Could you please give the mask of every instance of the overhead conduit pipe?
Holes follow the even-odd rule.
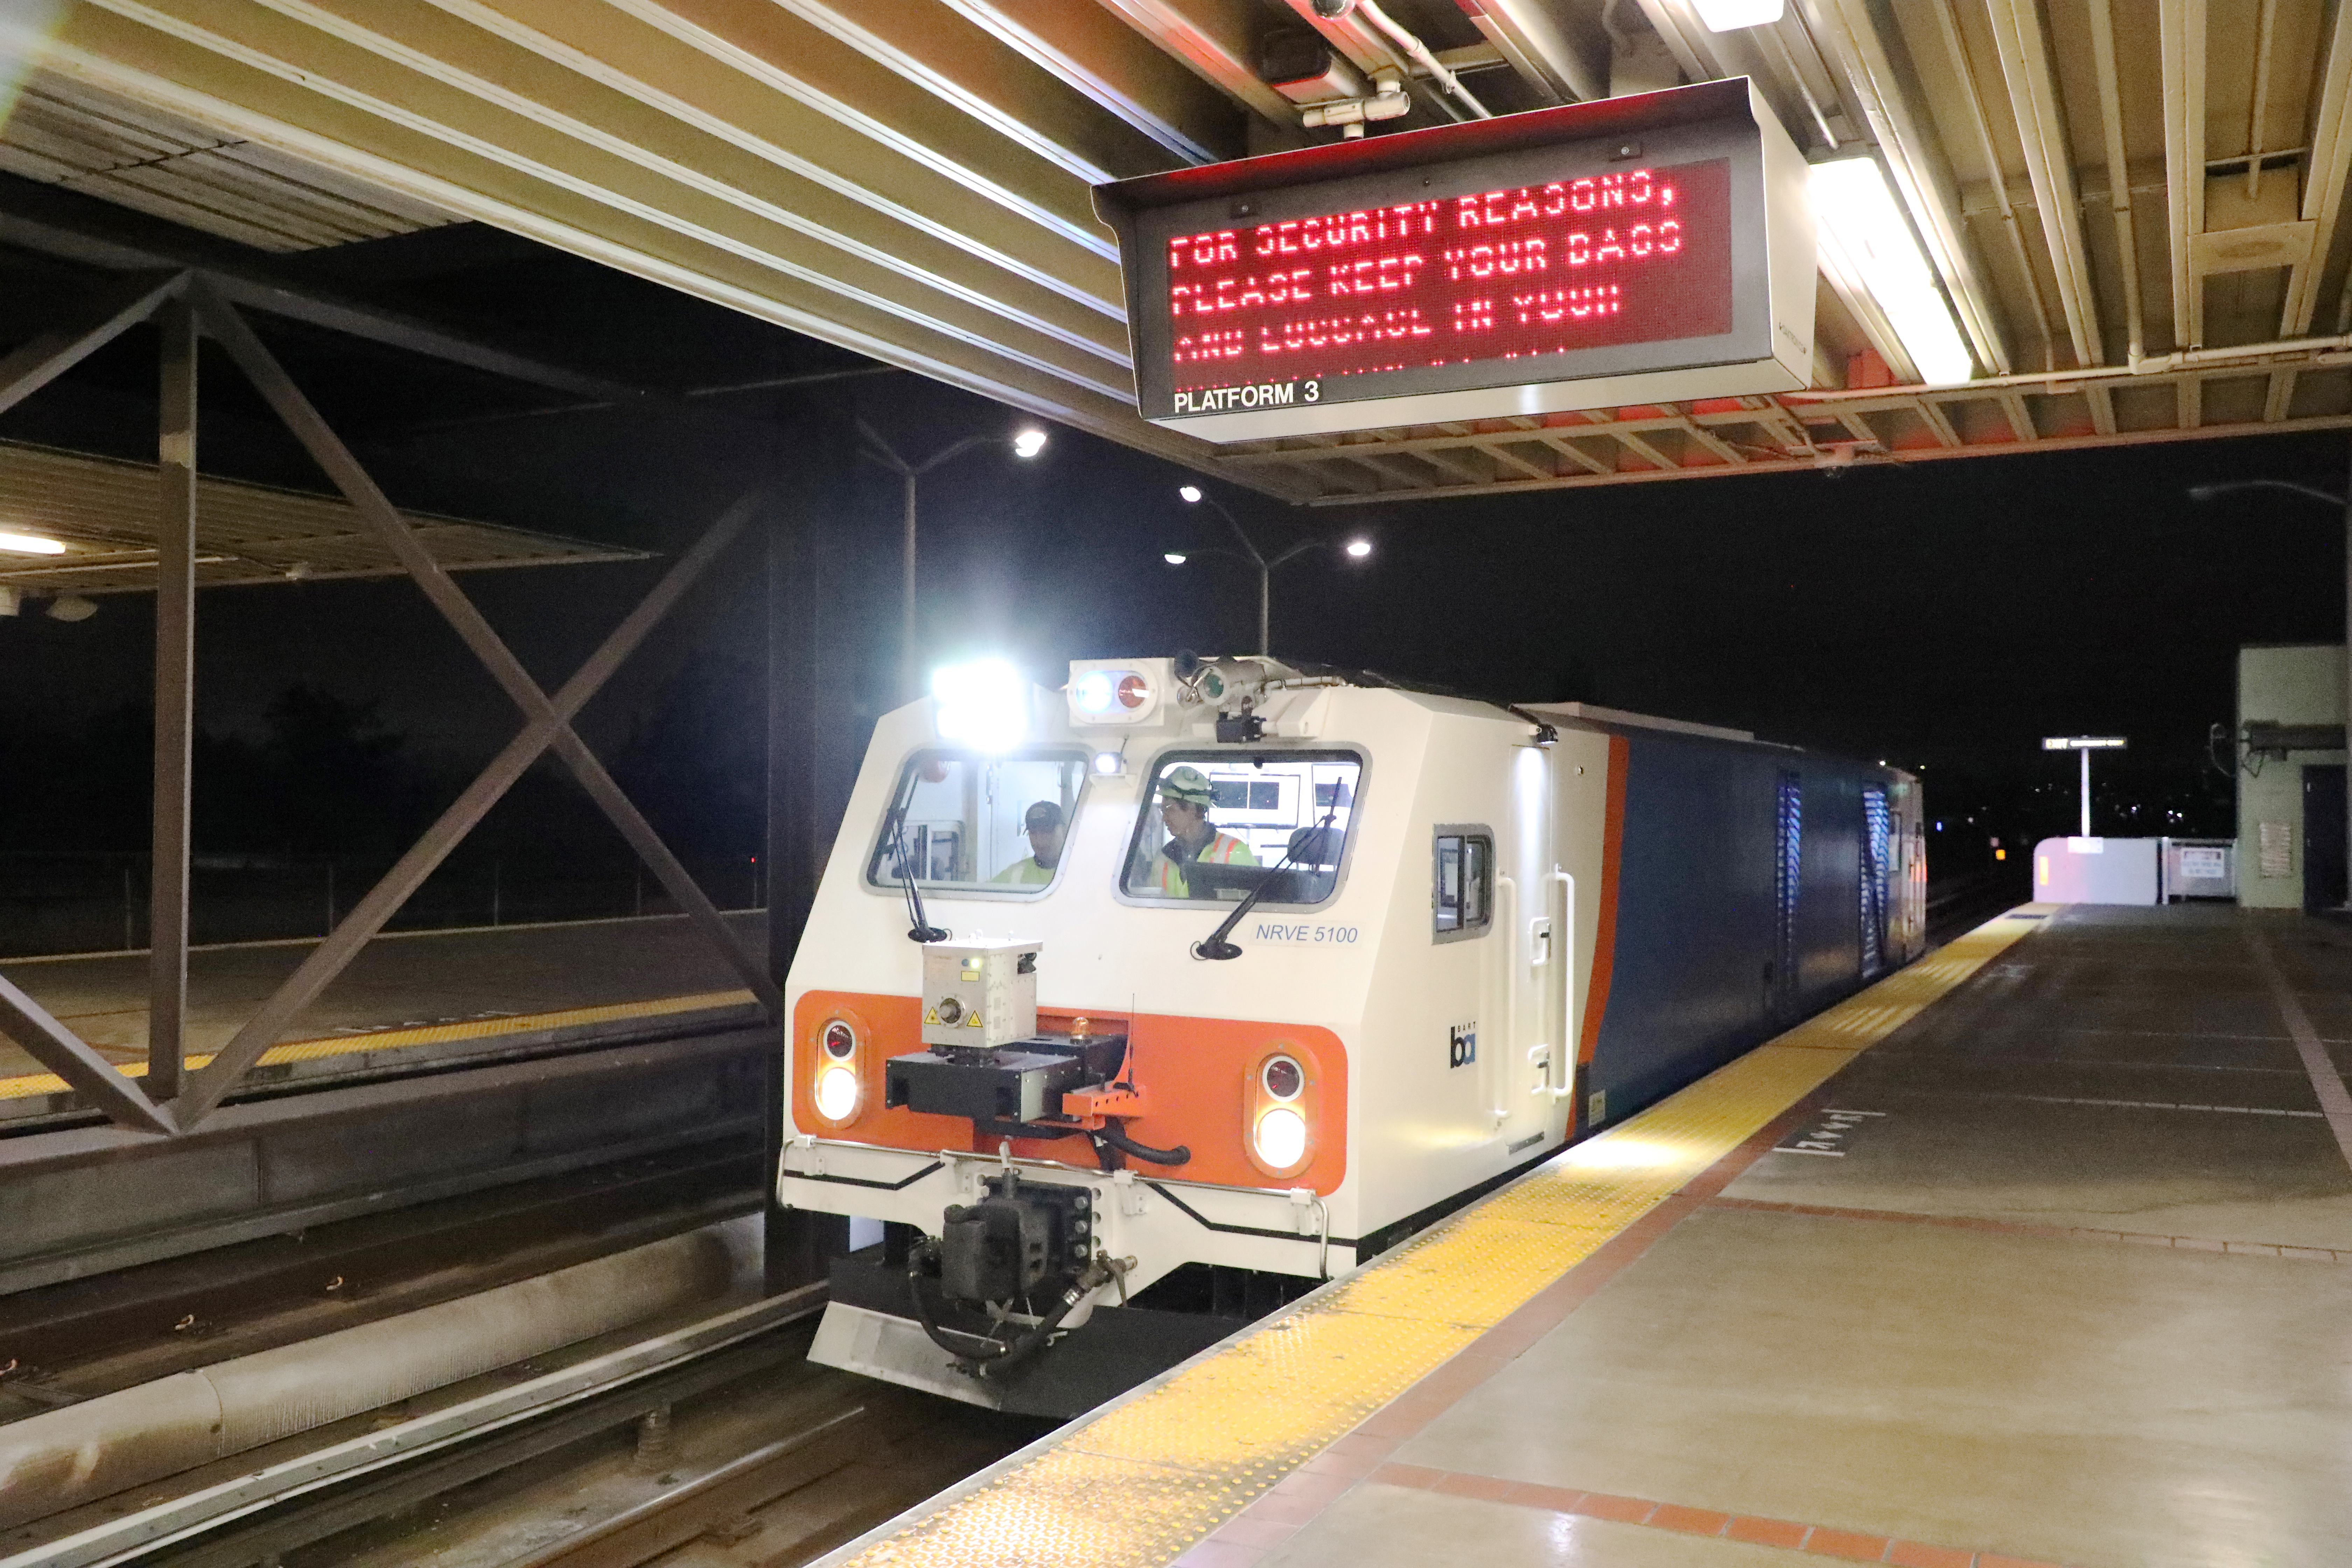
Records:
[[[381,1407],[713,1296],[724,1289],[757,1243],[748,1221],[731,1221],[405,1314],[117,1391],[0,1426],[0,1527],[20,1524],[373,1408]]]
[[[1375,0],[1311,0],[1315,16],[1334,22],[1356,16],[1376,30],[1475,119],[1494,118],[1490,110],[1461,82],[1456,74],[1441,63],[1418,37],[1391,18]]]

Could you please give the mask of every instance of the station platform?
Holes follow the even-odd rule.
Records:
[[[635,1025],[719,1026],[757,1016],[757,1005],[738,977],[684,916],[665,916],[383,934],[372,942],[256,1068],[258,1082],[294,1077],[330,1079],[360,1071],[478,1058],[487,1051],[521,1049],[571,1034],[610,1032]],[[144,1074],[148,956],[136,952],[0,960],[0,971],[129,1075]],[[210,1059],[317,944],[308,940],[229,944],[191,952],[186,1049],[191,1071]],[[0,1123],[64,1102],[67,1087],[13,1044],[0,1037]],[[727,917],[756,952],[765,941],[763,911]]]
[[[826,1560],[873,1568],[971,1563],[1079,1568],[1387,1568],[1444,1563],[1696,1568],[1863,1561],[1932,1568],[2317,1568],[2352,1558],[2352,930],[2190,904],[2139,910],[2025,905],[1978,929],[1287,1310]]]

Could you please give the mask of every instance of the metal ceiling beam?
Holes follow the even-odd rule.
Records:
[[[2352,180],[2352,5],[2339,5],[2335,9],[2320,68],[2310,148],[2305,159],[2301,218],[2316,225],[2309,252],[2291,268],[2278,328],[2281,338],[2299,337],[2311,330],[2322,276],[2336,243],[2347,180]],[[2347,330],[2339,321],[2336,331]]]
[[[914,240],[895,225],[856,250],[806,232],[806,220],[785,222],[779,209],[752,212],[677,167],[649,168],[610,134],[582,135],[582,124],[518,93],[477,96],[497,70],[525,78],[538,62],[535,93],[601,100],[600,113],[619,114],[625,99],[515,50],[506,42],[422,6],[383,7],[389,25],[412,35],[432,36],[431,23],[460,36],[432,40],[453,54],[472,44],[485,50],[488,68],[477,76],[454,60],[424,56],[408,42],[345,26],[346,4],[218,6],[205,0],[124,0],[121,6],[167,23],[181,37],[309,92],[325,95],[383,121],[468,151],[542,182],[646,217],[817,286],[875,303],[1118,396],[1127,378],[1122,329],[1112,318],[951,252],[946,265],[966,268],[972,276],[948,276],[885,260],[891,239]],[[634,105],[643,119],[633,131],[656,142],[695,133]],[[720,149],[758,171],[730,170],[730,175],[753,183],[777,172],[733,149]]]
[[[1212,163],[1243,155],[1247,147],[1243,116],[1230,94],[1237,83],[1211,74],[1221,70],[1214,58],[1171,54],[1143,42],[1118,15],[1082,0],[940,0],[961,15],[1188,163]],[[1231,40],[1226,28],[1202,32],[1202,38],[1224,47]],[[1246,34],[1239,59],[1249,60]],[[1179,14],[1171,5],[1146,7]]]
[[[1527,83],[1549,102],[1589,101],[1608,96],[1609,57],[1605,37],[1597,40],[1575,36],[1577,17],[1535,0],[1456,0],[1463,12]]]
[[[116,273],[201,270],[216,290],[240,306],[533,385],[615,403],[637,403],[651,395],[643,388],[578,372],[474,340],[422,321],[320,291],[236,247],[215,246],[91,198],[0,174],[0,243]]]
[[[2202,283],[2193,266],[2192,239],[2204,229],[2206,86],[2205,74],[2207,25],[2206,0],[2158,0],[2162,68],[2162,96],[2174,347],[2177,353],[2203,347]]]
[[[1987,0],[1988,11],[2039,212],[2076,363],[2085,366],[2105,363],[2105,355],[2095,292],[2084,246],[2074,176],[2059,90],[2050,62],[2042,14],[2034,0]]]
[[[772,0],[805,22],[1089,184],[1163,171],[1182,163],[1170,150],[936,0]]]
[[[510,24],[563,42],[599,68],[664,93],[663,107],[719,134],[739,133],[765,156],[807,154],[796,166],[810,178],[836,180],[844,193],[917,213],[1005,254],[1019,254],[1026,239],[1010,216],[1111,262],[1116,245],[1095,220],[1087,186],[1056,164],[992,135],[972,143],[970,118],[768,0],[610,0],[593,5],[572,0],[469,5],[468,15],[504,16]],[[664,51],[646,30],[685,47]]]
[[[272,74],[83,5],[69,14],[48,51],[52,68],[87,76],[110,89],[189,113],[359,177],[394,183],[471,216],[693,292],[848,348],[984,391],[1010,384],[1039,405],[1066,406],[1073,418],[1098,419],[1111,407],[1131,417],[1131,400],[1122,388],[1117,403],[1003,354],[985,339],[951,334],[915,322],[877,302],[829,290],[740,253],[720,249],[648,216],[527,174],[425,132],[383,120]],[[592,382],[577,389],[588,395],[610,395],[610,383]]]
[[[1256,49],[1263,20],[1253,0],[1098,0],[1099,4],[1177,61],[1269,124],[1294,132],[1297,126],[1297,108],[1257,75]]]
[[[2119,259],[2120,285],[2126,309],[2126,361],[2136,360],[2145,353],[2144,317],[2131,181],[2124,134],[2119,76],[2116,52],[2110,0],[2087,0],[2088,17],[2093,37],[2094,68],[2100,100],[2102,134],[2107,174],[2107,197]]]

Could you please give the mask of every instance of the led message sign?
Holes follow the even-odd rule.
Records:
[[[1121,235],[1141,409],[1147,417],[1219,440],[1528,413],[1654,398],[1743,395],[1806,385],[1811,365],[1812,235],[1801,202],[1801,161],[1741,81],[1378,138],[1099,187],[1097,204]],[[1775,178],[1798,193],[1798,212],[1772,234]]]

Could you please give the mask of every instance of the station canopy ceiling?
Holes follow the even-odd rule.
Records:
[[[267,249],[310,249],[465,218],[499,226],[817,338],[1291,499],[1331,505],[2352,425],[2352,253],[2342,206],[2352,158],[2352,5],[2307,0],[1787,0],[1776,22],[1713,32],[1723,0],[1387,0],[1386,10],[1496,113],[1719,77],[1751,76],[1809,159],[1877,158],[1973,362],[1969,376],[1927,386],[1873,279],[1834,262],[1822,270],[1812,391],[1215,447],[1136,416],[1116,249],[1088,201],[1090,184],[1307,143],[1298,111],[1256,68],[1270,37],[1311,27],[1360,68],[1403,68],[1414,99],[1405,129],[1465,113],[1361,14],[1329,22],[1301,0],[71,0],[40,40],[0,142],[0,166]]]
[[[39,595],[92,595],[155,589],[159,478],[155,466],[0,441],[0,513],[9,530],[64,546],[58,554],[0,551],[0,586]],[[351,505],[339,499],[205,476],[197,481],[196,582],[199,587],[402,575],[405,569]],[[402,514],[433,557],[448,571],[639,560],[646,552],[520,529],[413,511]]]

